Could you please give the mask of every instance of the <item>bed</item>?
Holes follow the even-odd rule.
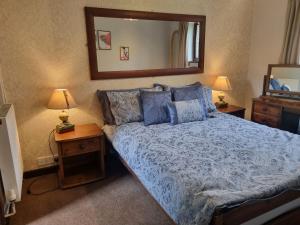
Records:
[[[167,124],[162,124],[147,126],[139,122],[129,123],[104,129],[106,133],[110,130],[109,138],[124,164],[137,178],[168,215],[173,219],[174,223],[179,225],[240,224],[281,205],[300,198],[300,151],[300,136],[261,125],[219,112],[213,112],[208,120],[179,124],[174,126]],[[287,221],[294,221],[299,218],[299,212],[294,204],[283,216],[275,219],[273,224],[283,224]]]

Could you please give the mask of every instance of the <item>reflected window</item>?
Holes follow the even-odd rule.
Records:
[[[186,51],[187,56],[188,66],[191,67],[198,64],[199,60],[199,46],[200,28],[200,24],[195,22],[189,22],[188,26],[187,39],[187,49],[186,47],[187,53]]]

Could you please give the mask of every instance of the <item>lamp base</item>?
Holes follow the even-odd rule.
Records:
[[[224,102],[216,102],[215,104],[217,108],[227,108],[228,107],[228,103],[223,101]]]
[[[227,108],[228,107],[228,103],[224,101],[225,97],[222,93],[221,95],[218,96],[219,100],[220,101],[215,103],[215,104],[217,108]]]
[[[72,131],[75,129],[75,125],[68,122],[64,122],[66,123],[62,123],[56,126],[56,132],[60,134],[63,133],[67,132]]]

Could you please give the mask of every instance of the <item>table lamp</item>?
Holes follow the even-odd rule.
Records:
[[[68,110],[71,108],[75,108],[77,105],[70,93],[67,89],[55,89],[52,94],[50,99],[48,103],[48,107],[49,109],[62,110],[60,114],[59,113],[59,118],[62,122],[58,125],[56,126],[56,130],[58,133],[62,133],[74,130],[74,124],[72,124],[68,121],[69,115],[67,110],[66,112],[66,108]]]
[[[213,89],[219,91],[220,91],[219,96],[218,94],[219,102],[215,103],[217,107],[218,108],[226,108],[228,105],[229,104],[224,101],[225,97],[224,92],[222,91],[227,91],[232,90],[231,85],[227,76],[218,76],[213,86]]]

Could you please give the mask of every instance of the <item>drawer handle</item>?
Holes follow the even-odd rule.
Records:
[[[84,144],[80,144],[79,147],[81,150],[85,149],[85,145]]]

